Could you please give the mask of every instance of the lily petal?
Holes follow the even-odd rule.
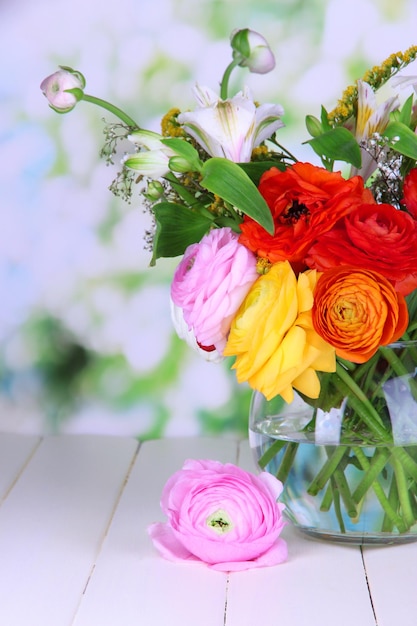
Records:
[[[378,106],[375,94],[371,86],[362,80],[358,80],[358,108],[355,132],[355,136],[359,144],[366,142],[377,133],[382,134],[386,127],[389,121],[390,113],[399,107],[400,103],[397,95],[388,99]],[[360,169],[356,168],[352,168],[350,176],[361,175],[365,181],[377,169],[377,164],[367,150],[361,147],[362,165]]]
[[[194,112],[186,112],[178,115],[178,122],[184,125],[187,132],[213,157],[223,157],[235,162],[249,162],[254,148],[271,136],[275,131],[283,126],[281,118],[284,112],[280,105],[266,104],[256,107],[247,88],[230,99],[224,100],[220,99],[210,88],[197,86],[194,91],[197,102],[199,106]]]
[[[373,134],[377,132],[381,133],[386,127],[389,121],[390,113],[394,110],[399,107],[400,102],[397,96],[393,96],[378,106],[376,100],[375,94],[371,86],[366,82],[358,80],[358,110],[355,135],[358,141],[369,138]]]

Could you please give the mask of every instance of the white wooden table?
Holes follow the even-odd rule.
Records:
[[[157,554],[146,532],[149,523],[164,519],[158,504],[164,481],[189,458],[212,459],[237,463],[250,470],[254,469],[247,444],[224,439],[167,439],[139,444],[135,439],[98,436],[63,436],[42,438],[0,433],[0,626],[376,626],[417,626],[417,543],[393,547],[361,549],[357,547],[330,545],[301,537],[288,526],[283,533],[289,548],[289,561],[275,567],[228,574],[210,570],[197,563],[169,563]]]

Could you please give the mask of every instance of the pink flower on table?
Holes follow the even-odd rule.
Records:
[[[239,571],[247,569],[275,565],[287,559],[287,545],[279,536],[285,524],[282,515],[284,505],[276,502],[282,490],[282,483],[269,473],[263,472],[256,476],[234,465],[207,460],[187,460],[181,470],[170,477],[162,492],[161,507],[169,520],[164,523],[154,523],[147,530],[159,552],[167,559],[173,561],[202,561],[211,568],[222,571]]]
[[[204,348],[214,347],[221,354],[226,343],[232,320],[252,285],[258,277],[256,266],[256,258],[254,254],[238,242],[238,235],[229,228],[212,229],[200,242],[190,245],[186,250],[182,260],[176,269],[171,287],[171,297],[174,304],[182,309],[184,318],[189,330],[193,331],[197,343]]]

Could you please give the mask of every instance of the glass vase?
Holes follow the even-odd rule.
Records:
[[[250,444],[259,467],[275,475],[283,482],[284,488],[280,499],[286,506],[286,516],[300,530],[315,538],[355,544],[382,544],[403,543],[417,540],[417,341],[395,343],[383,348],[367,363],[359,365],[339,361],[336,373],[321,375],[321,394],[315,401],[295,393],[293,401],[289,405],[279,395],[268,402],[260,392],[254,392],[250,409],[249,430]]]

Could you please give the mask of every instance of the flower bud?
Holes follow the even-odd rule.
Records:
[[[311,115],[307,115],[305,119],[307,131],[309,132],[312,137],[317,137],[323,134],[323,127],[321,123],[315,116]]]
[[[267,73],[275,67],[275,58],[265,38],[257,32],[247,28],[234,31],[231,36],[231,44],[233,51],[233,59],[242,67],[247,67],[250,72],[262,74]]]
[[[74,108],[78,101],[83,98],[83,90],[86,84],[84,76],[79,72],[68,67],[60,66],[60,69],[43,80],[40,86],[43,93],[47,99],[51,108],[60,113],[65,113],[70,111]]]
[[[147,187],[146,192],[143,192],[144,197],[153,202],[155,202],[163,196],[164,192],[164,188],[160,182],[156,180],[152,180]]]
[[[169,167],[172,172],[182,173],[186,173],[194,170],[193,165],[185,158],[181,156],[175,156],[170,158],[169,163]]]

